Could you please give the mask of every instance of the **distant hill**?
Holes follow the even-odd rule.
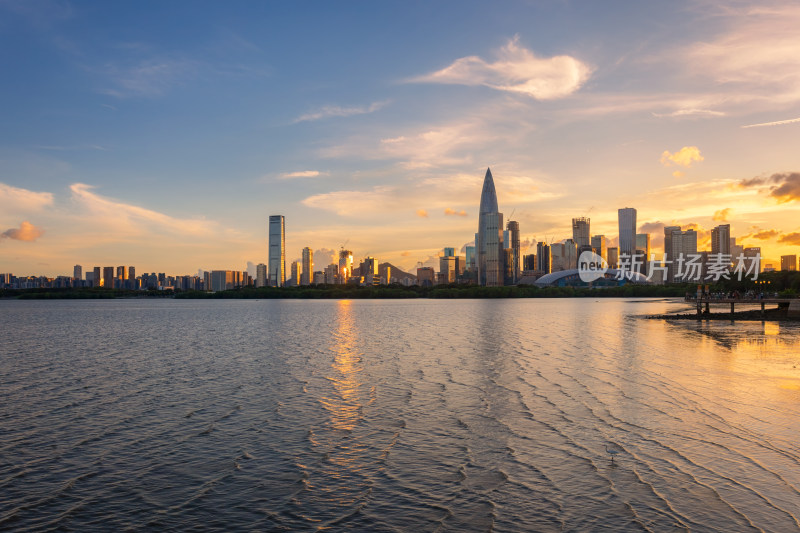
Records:
[[[387,268],[390,268],[390,276],[395,279],[398,283],[401,283],[403,279],[410,279],[416,281],[416,276],[403,271],[397,267],[387,262],[379,264],[379,274],[381,277],[385,276]]]

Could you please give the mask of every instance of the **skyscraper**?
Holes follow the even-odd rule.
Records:
[[[513,274],[514,283],[516,283],[519,279],[521,275],[520,237],[519,224],[517,221],[509,221],[507,224],[507,230],[509,233],[509,240],[505,242],[505,246],[512,250]]]
[[[711,230],[711,254],[731,254],[730,224],[723,224],[716,227]]]
[[[466,270],[473,270],[477,268],[476,264],[475,255],[475,245],[468,245],[465,247],[466,263]]]
[[[81,280],[82,278],[82,266],[80,265],[75,265],[73,271],[73,279],[77,280]]]
[[[103,287],[108,288],[114,288],[114,267],[103,267]]]
[[[502,286],[504,270],[503,235],[503,214],[499,213],[496,193],[491,170],[487,168],[482,189],[479,216],[479,225],[476,237],[476,244],[478,275],[478,284],[488,286]]]
[[[576,244],[578,254],[590,249],[591,245],[590,232],[590,218],[581,217],[572,219],[573,240]]]
[[[313,281],[313,252],[310,247],[305,247],[302,251],[302,271],[300,281],[300,285],[310,285]]]
[[[632,256],[635,250],[635,243],[637,211],[633,208],[620,208],[618,212],[619,242],[619,255],[627,254],[629,257]]]
[[[651,248],[650,233],[645,233],[641,234],[637,233],[635,237],[635,253],[637,257],[637,267],[642,274],[649,275]]]
[[[339,259],[338,282],[341,284],[346,284],[348,280],[353,274],[353,256],[352,251],[341,249],[339,253]]]
[[[274,215],[269,217],[269,247],[268,264],[269,268],[268,277],[268,282],[270,286],[284,286],[286,279],[285,250],[285,223],[284,216],[280,215]]]
[[[663,259],[667,267],[667,271],[666,282],[670,282],[674,281],[675,270],[675,266],[673,263],[673,252],[672,237],[674,232],[680,234],[681,230],[680,226],[666,226],[664,229],[664,254]]]
[[[267,284],[267,265],[263,263],[259,263],[256,268],[256,287],[265,287]]]
[[[551,250],[549,245],[545,242],[540,241],[537,244],[536,261],[537,265],[536,269],[546,274],[551,273]]]
[[[600,256],[607,261],[608,260],[607,253],[607,243],[606,239],[604,235],[595,235],[591,237],[591,244],[593,252]]]

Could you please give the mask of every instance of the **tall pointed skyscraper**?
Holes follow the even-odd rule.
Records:
[[[495,188],[491,171],[487,168],[482,189],[479,216],[479,226],[476,235],[476,251],[478,271],[478,284],[486,286],[502,286],[504,282],[503,226],[503,215],[499,211]]]

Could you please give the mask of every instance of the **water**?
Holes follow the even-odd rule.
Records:
[[[784,323],[666,322],[635,317],[684,307],[680,302],[607,300],[329,301],[187,301],[157,300],[0,302],[0,528],[24,531],[114,529],[190,529],[424,531],[791,531],[800,529],[800,327]],[[605,446],[619,449],[613,464]]]

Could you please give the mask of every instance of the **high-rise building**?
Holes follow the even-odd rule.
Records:
[[[324,270],[324,284],[336,284],[338,280],[338,268],[336,264],[329,264]]]
[[[103,287],[108,288],[114,288],[114,277],[115,279],[114,271],[114,267],[103,267]]]
[[[736,244],[736,238],[731,236],[730,240],[731,258],[732,264],[736,264],[740,256],[743,256],[744,247]]]
[[[516,283],[519,279],[521,275],[521,261],[520,236],[519,223],[516,221],[509,221],[506,227],[509,234],[508,240],[505,240],[505,234],[504,237],[504,242],[506,247],[512,249],[512,261],[513,283]]]
[[[636,241],[635,244],[635,254],[637,258],[637,267],[642,274],[649,275],[651,248],[650,243],[651,241],[649,233],[637,233],[635,237]]]
[[[123,266],[118,266],[116,269],[116,275],[115,286],[122,289],[126,288],[127,272],[127,267]]]
[[[468,245],[465,247],[466,267],[467,270],[474,270],[478,267],[476,265],[475,252],[475,245]]]
[[[567,239],[560,243],[554,243],[550,245],[551,265],[551,272],[557,272],[577,268],[577,247],[575,242],[571,239]]]
[[[482,189],[479,213],[479,224],[476,236],[476,244],[478,275],[478,284],[486,286],[502,286],[504,282],[504,271],[503,264],[504,260],[503,245],[503,215],[499,211],[495,188],[491,171],[487,168]]]
[[[781,271],[797,271],[797,255],[782,255],[781,258]]]
[[[289,283],[293,286],[298,286],[299,284],[300,276],[302,272],[302,263],[294,260],[291,264],[290,274],[291,276]]]
[[[668,263],[668,279],[670,282],[678,280],[686,272],[679,272],[678,268],[681,262],[685,263],[690,260],[692,255],[697,255],[697,234],[695,230],[691,229],[684,231],[676,230],[671,233],[671,246],[672,252],[669,259],[672,263]],[[672,274],[670,279],[669,275]]]
[[[379,263],[374,257],[367,257],[361,264],[359,269],[362,277],[364,285],[371,286],[380,285]]]
[[[674,263],[672,241],[673,235],[676,231],[679,235],[681,231],[680,226],[664,226],[664,252],[663,259],[666,263],[667,271],[665,282],[674,282],[676,265]]]
[[[346,284],[348,280],[353,274],[353,256],[352,251],[342,249],[339,253],[339,263],[338,280],[340,284]]]
[[[607,243],[606,239],[604,235],[595,235],[591,237],[591,243],[592,251],[607,261],[608,261],[607,250]]]
[[[455,248],[449,247],[445,247],[443,250],[443,256],[448,257],[455,257]]]
[[[131,282],[132,284],[132,288],[137,288],[133,286],[134,284],[135,286],[136,276],[136,271],[135,266],[128,266],[127,280]]]
[[[75,265],[73,269],[73,279],[76,280],[81,280],[83,275],[82,270],[82,266],[80,265]]]
[[[523,271],[533,271],[537,270],[536,259],[536,254],[528,254],[523,256],[522,261],[522,267],[521,267]]]
[[[456,258],[453,254],[452,256],[445,255],[439,258],[439,270],[442,283],[446,284],[455,283],[457,274],[456,267]],[[445,253],[448,251],[445,248]]]
[[[305,247],[302,251],[302,272],[300,282],[301,285],[310,285],[313,281],[313,252],[310,247]]]
[[[551,273],[552,264],[551,247],[545,242],[541,241],[537,243],[536,261],[537,263],[536,269],[546,274]]]
[[[431,267],[417,267],[417,284],[420,286],[431,286],[435,284],[435,280],[436,278],[434,269]]]
[[[637,220],[637,212],[635,208],[620,208],[618,212],[619,242],[619,252],[620,256],[625,255],[631,256],[635,250],[635,240]]]
[[[618,268],[619,264],[619,247],[607,247],[607,262],[610,268],[614,269]]]
[[[760,247],[749,247],[744,249],[743,254],[745,259],[744,264],[748,272],[756,274],[761,272],[761,251]]]
[[[730,224],[723,224],[718,226],[717,226],[711,230],[711,254],[724,254],[726,255],[731,254],[731,249]]]
[[[236,279],[235,272],[224,270],[215,270],[210,272],[210,291],[221,291],[233,289],[235,285]]]
[[[265,287],[267,284],[267,265],[263,263],[259,263],[256,267],[256,287]]]
[[[590,231],[590,218],[581,217],[572,219],[572,239],[576,244],[579,251],[583,248],[591,246]]]
[[[93,270],[93,277],[92,286],[95,287],[100,287],[103,285],[102,280],[101,268],[99,267],[94,267]]]
[[[270,286],[284,286],[286,279],[285,248],[285,220],[283,215],[273,215],[269,217],[269,245],[268,264],[269,268],[268,277],[268,282]]]

